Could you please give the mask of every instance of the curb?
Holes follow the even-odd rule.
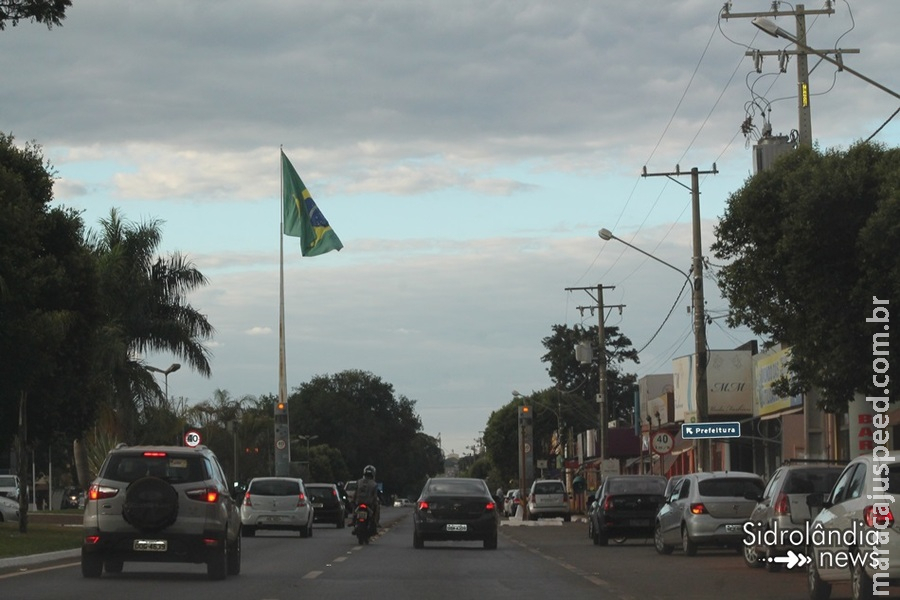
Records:
[[[21,567],[67,559],[79,557],[81,550],[78,548],[75,549],[29,555],[0,559],[0,569]]]

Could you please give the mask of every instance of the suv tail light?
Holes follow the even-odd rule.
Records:
[[[184,493],[192,500],[203,502],[212,503],[218,502],[219,497],[219,493],[217,489],[213,488],[200,488],[202,489],[189,490]]]
[[[868,527],[875,527],[881,529],[892,526],[894,522],[894,518],[891,510],[888,506],[888,511],[886,515],[875,511],[875,506],[870,505],[865,507],[863,513],[864,521]]]
[[[92,484],[89,489],[88,496],[89,500],[99,500],[113,497],[118,493],[118,489],[116,488],[109,487],[96,484]]]
[[[780,492],[776,499],[774,506],[774,516],[790,516],[790,504],[788,496],[784,492]]]
[[[691,513],[697,515],[704,514],[708,514],[708,511],[702,503],[694,503],[690,505],[690,509]]]

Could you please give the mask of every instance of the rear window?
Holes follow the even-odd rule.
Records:
[[[478,494],[487,494],[487,491],[482,481],[478,480],[465,481],[453,480],[443,480],[439,481],[432,481],[427,488],[427,493],[440,494],[463,494],[467,495]]]
[[[565,488],[561,482],[539,482],[534,484],[533,494],[565,494]]]
[[[666,487],[666,481],[662,480],[644,479],[617,479],[610,481],[608,486],[609,494],[636,494],[663,495]]]
[[[15,477],[11,476],[0,476],[0,487],[16,487],[17,483]]]
[[[166,454],[155,456],[120,454],[113,454],[110,458],[101,477],[130,483],[146,476],[152,476],[160,478],[172,483],[185,483],[202,481],[209,479],[205,467],[205,462],[200,455],[181,456]]]
[[[744,497],[745,494],[750,493],[758,494],[763,490],[763,485],[761,481],[755,479],[743,478],[717,478],[701,480],[698,485],[699,494],[703,497]]]
[[[831,490],[842,471],[839,467],[836,469],[825,469],[807,470],[805,469],[792,471],[785,484],[784,493],[789,494],[804,494],[817,493],[828,494]]]
[[[297,496],[300,492],[299,482],[287,480],[261,480],[252,482],[249,489],[249,493],[254,495],[273,496]]]

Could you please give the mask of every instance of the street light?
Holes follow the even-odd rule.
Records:
[[[708,406],[706,321],[705,317],[702,284],[702,277],[698,277],[699,267],[694,272],[694,282],[684,271],[612,234],[608,229],[603,228],[598,231],[599,237],[605,241],[616,240],[654,260],[680,273],[692,287],[692,294],[694,317],[695,356],[695,367],[697,415],[697,421],[704,424],[708,419]],[[698,457],[699,468],[703,471],[711,470],[711,459],[709,451],[710,446],[708,440],[695,440]],[[694,261],[700,265],[699,257],[695,256]]]
[[[752,24],[767,34],[773,37],[780,37],[793,43],[806,52],[811,53],[835,65],[841,70],[846,71],[868,83],[897,98],[900,99],[900,95],[892,90],[865,76],[851,68],[844,65],[842,61],[833,59],[825,53],[815,49],[800,41],[798,38],[777,25],[774,21],[763,17],[757,17],[752,20]]]
[[[310,442],[318,438],[318,435],[297,435],[297,440],[306,440],[306,447],[307,451],[306,455],[307,459],[307,477],[311,478],[311,472],[310,449]]]
[[[167,382],[169,374],[179,370],[182,366],[178,363],[174,363],[164,370],[153,366],[147,365],[144,367],[149,371],[161,373],[164,375],[165,385],[165,397],[168,402],[168,386]]]

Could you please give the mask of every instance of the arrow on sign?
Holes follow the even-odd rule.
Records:
[[[791,569],[798,566],[802,567],[812,562],[812,558],[802,554],[796,553],[790,549],[787,556],[780,556],[772,558],[768,558],[768,562],[785,563],[788,569]]]
[[[694,432],[692,427],[686,427],[685,429],[688,434],[693,434]]]

